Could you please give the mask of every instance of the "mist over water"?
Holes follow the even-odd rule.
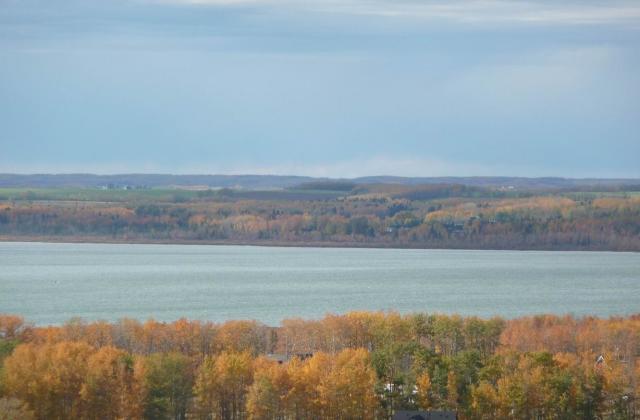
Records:
[[[18,314],[39,325],[60,324],[73,317],[113,321],[124,317],[170,321],[182,317],[220,322],[229,319],[254,319],[273,325],[290,317],[317,318],[327,313],[342,313],[353,310],[386,310],[455,313],[466,315],[515,317],[540,313],[609,316],[640,312],[640,254],[603,252],[553,252],[310,248],[285,248],[241,246],[102,244],[0,243],[0,312]]]

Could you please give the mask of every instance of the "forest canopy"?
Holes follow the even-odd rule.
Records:
[[[354,184],[343,182],[314,182],[283,190],[206,189],[202,190],[164,189],[0,189],[0,238],[18,240],[180,242],[243,244],[495,249],[596,250],[640,251],[640,193],[630,185],[621,190],[617,187],[601,187],[596,190],[523,190],[447,184],[422,185]]]
[[[182,319],[170,323],[124,319],[114,323],[71,320],[61,326],[35,327],[16,316],[0,315],[0,410],[8,418],[33,419],[115,419],[119,418],[172,419],[354,419],[358,418],[389,419],[397,410],[454,410],[461,419],[530,418],[633,418],[640,413],[640,314],[627,317],[599,318],[544,315],[508,320],[419,313],[403,315],[393,312],[353,312],[342,315],[330,315],[318,320],[286,319],[276,328],[253,321],[230,321],[220,324]]]

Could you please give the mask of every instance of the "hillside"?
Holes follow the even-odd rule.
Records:
[[[67,188],[136,187],[140,188],[181,187],[235,188],[248,189],[276,189],[289,188],[303,183],[331,181],[345,181],[357,184],[394,184],[401,185],[456,184],[470,186],[493,188],[539,189],[566,189],[592,187],[619,188],[633,186],[640,186],[640,179],[609,179],[587,178],[583,179],[547,177],[539,178],[511,177],[411,177],[375,176],[350,179],[334,179],[299,176],[264,175],[183,175],[161,174],[126,174],[106,175],[84,174],[0,174],[0,188]]]

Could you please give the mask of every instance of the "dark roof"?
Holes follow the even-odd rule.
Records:
[[[397,411],[394,416],[392,420],[457,420],[457,413],[454,411]]]

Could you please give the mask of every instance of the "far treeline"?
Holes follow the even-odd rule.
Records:
[[[640,186],[627,185],[583,186],[567,190],[559,188],[539,190],[504,187],[495,188],[448,184],[416,185],[386,184],[361,184],[348,182],[316,181],[281,190],[205,189],[155,189],[132,186],[106,186],[102,189],[0,189],[0,239],[32,240],[176,242],[294,245],[495,249],[597,250],[640,251]]]
[[[319,320],[288,319],[275,328],[253,321],[229,321],[221,324],[183,319],[169,323],[124,319],[115,323],[72,320],[61,326],[33,327],[16,316],[0,315],[0,419],[166,419],[277,420],[312,419],[389,419],[399,410],[446,410],[456,412],[460,419],[640,419],[640,315],[604,319],[563,317],[544,315],[510,320],[424,314],[401,315],[393,312],[354,312],[343,315],[329,315]]]

